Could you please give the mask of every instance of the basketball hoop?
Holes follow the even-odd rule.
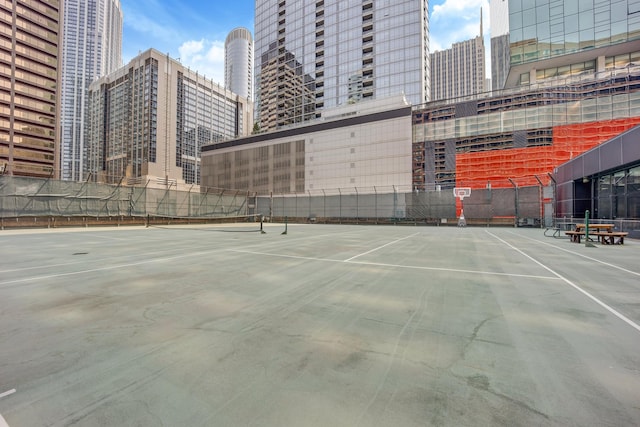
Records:
[[[460,216],[458,220],[458,227],[466,227],[466,221],[464,215],[463,199],[470,196],[471,192],[471,188],[467,187],[455,187],[453,190],[454,197],[459,198],[461,205],[461,211]]]
[[[453,192],[454,196],[460,199],[461,201],[465,198],[470,196],[471,192],[471,188],[467,187],[454,187]]]

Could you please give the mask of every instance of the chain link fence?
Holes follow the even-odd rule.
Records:
[[[474,190],[463,201],[454,196],[452,189],[437,191],[413,191],[396,187],[380,187],[319,190],[290,194],[260,194],[244,191],[192,187],[186,190],[170,185],[162,189],[145,186],[126,186],[22,177],[0,176],[0,216],[3,227],[30,222],[46,221],[49,226],[59,226],[65,222],[76,225],[78,218],[99,219],[101,223],[130,223],[154,217],[173,218],[222,218],[262,216],[268,221],[282,221],[324,223],[399,223],[445,225],[457,225],[459,217],[463,213],[467,225],[491,226],[496,225],[542,227],[553,223],[552,200],[553,193],[550,187],[537,186]]]
[[[472,190],[470,197],[461,200],[455,197],[452,190],[430,191],[399,191],[395,187],[370,189],[355,188],[311,193],[261,195],[257,197],[258,203],[257,212],[265,216],[279,221],[284,218],[316,222],[396,223],[401,222],[433,224],[458,224],[458,219],[463,212],[467,225],[503,225],[540,227],[545,224],[542,188],[535,186],[506,189],[494,189]]]
[[[190,190],[180,190],[171,185],[164,189],[103,184],[22,177],[0,176],[0,216],[3,228],[11,225],[22,226],[46,223],[46,225],[62,225],[65,221],[70,225],[77,225],[79,217],[83,219],[83,223],[138,223],[147,221],[151,218],[218,218],[248,216],[249,193],[245,192],[217,189],[209,189],[202,191],[195,186]]]

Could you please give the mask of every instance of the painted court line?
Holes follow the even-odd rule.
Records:
[[[407,239],[417,235],[421,233],[414,233],[414,234],[398,239],[394,241],[390,242],[368,251],[354,256],[344,261],[347,262],[354,260],[354,259],[359,257],[376,251],[385,247],[396,243]]]
[[[549,280],[561,280],[557,277],[549,276],[531,275],[512,273],[496,272],[458,269],[438,267],[417,266],[359,261],[338,260],[326,258],[307,257],[291,255],[268,253],[264,252],[233,249],[229,251],[239,253],[255,255],[304,260],[337,263],[343,263],[359,265],[364,265],[395,268],[445,272],[454,273],[476,274],[511,277],[527,278]]]
[[[28,277],[24,278],[4,281],[0,281],[0,286],[4,285],[27,282],[41,280],[63,277],[84,274],[88,273],[118,269],[125,267],[130,267],[134,266],[167,261],[188,257],[204,255],[221,251],[221,249],[212,249],[214,250],[203,251],[153,259],[150,259],[132,263],[120,264],[96,268],[63,273]]]
[[[16,392],[16,389],[12,389],[3,393],[0,393],[0,398],[2,398],[10,395]]]
[[[556,249],[575,255],[606,266],[620,270],[633,275],[640,276],[640,272],[633,271],[601,260],[596,259],[574,251],[555,245],[535,239],[511,232],[509,233],[524,239],[532,241],[555,248]]]
[[[0,394],[0,398],[2,398],[10,395],[16,392],[16,389],[12,389],[5,392],[1,393]],[[0,413],[0,427],[9,427],[8,423],[6,421],[2,416]]]
[[[568,279],[553,270],[549,267],[545,265],[499,237],[489,231],[485,231],[490,235],[524,256],[536,263],[568,284],[577,290],[620,319],[635,329],[640,332],[640,326],[610,306],[575,284]]]

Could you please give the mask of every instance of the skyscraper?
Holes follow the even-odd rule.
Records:
[[[512,188],[515,181],[519,185],[536,185],[546,182],[557,166],[640,124],[640,0],[535,0],[510,0],[508,4],[510,51],[510,68],[505,87],[493,92],[491,97],[471,97],[450,105],[434,103],[414,111],[414,152],[418,153],[414,167],[416,185],[448,187],[469,186],[476,188]],[[600,194],[597,185],[586,182],[597,182],[597,175],[586,168],[575,188],[588,199],[590,194],[597,195],[605,202],[612,193]],[[610,171],[604,171],[601,176],[606,184],[603,188],[610,189]],[[600,167],[610,169],[620,166],[608,158]],[[506,2],[498,1],[499,6],[507,7]],[[501,23],[496,19],[492,25]]]
[[[490,20],[491,26],[490,30],[491,36],[491,86],[492,90],[499,90],[503,88],[509,71],[510,63],[509,25],[508,0],[491,0],[490,7]]]
[[[150,49],[133,58],[127,65],[95,81],[90,85],[87,116],[88,142],[87,170],[91,175],[91,180],[102,182],[171,187],[182,184],[195,185],[200,184],[200,146],[248,134],[252,123],[252,105],[248,100],[228,90],[156,50]]]
[[[249,30],[245,28],[234,28],[228,35],[225,41],[225,88],[239,95],[251,100],[253,96],[253,42],[251,34]]]
[[[264,0],[256,3],[255,32],[256,118],[263,129],[273,129],[319,117],[321,109],[356,102],[362,99],[382,98],[392,95],[404,94],[409,102],[420,105],[429,99],[428,0],[399,0],[395,2],[366,0],[357,2],[332,0]]]
[[[84,179],[84,164],[86,152],[85,113],[87,106],[87,94],[89,85],[92,81],[117,69],[121,64],[123,14],[120,5],[120,0],[62,0],[64,4],[64,27],[62,45],[62,62],[61,77],[62,81],[61,100],[62,105],[61,118],[61,179],[80,180]]]
[[[482,21],[482,13],[481,11],[480,35],[473,39],[453,44],[452,48],[441,51],[437,51],[431,54],[430,64],[431,70],[431,101],[455,98],[485,92],[485,51]]]
[[[58,177],[57,160],[57,128],[59,73],[59,31],[61,7],[58,0],[22,0],[0,2],[0,86],[0,173],[12,175],[52,177]]]
[[[640,0],[594,0],[590,1],[576,0],[510,0],[509,5],[510,68],[505,87],[531,84],[551,79],[604,72],[609,66],[607,59],[619,64],[632,64],[630,53],[639,51],[640,31]]]

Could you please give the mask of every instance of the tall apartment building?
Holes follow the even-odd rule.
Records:
[[[86,154],[85,113],[87,101],[87,94],[90,83],[97,78],[114,71],[122,65],[122,34],[123,16],[119,0],[64,0],[64,27],[62,43],[61,94],[61,177],[67,180],[84,180],[84,163]]]
[[[156,50],[150,49],[131,60],[126,66],[95,81],[89,86],[88,131],[88,156],[86,172],[96,181],[132,185],[161,186],[167,188],[183,185],[199,185],[201,163],[200,154],[201,146],[245,135],[251,131],[253,106],[247,99],[227,90],[210,80]]]
[[[428,100],[430,92],[428,41],[428,0],[402,0],[387,2],[368,0],[353,2],[334,0],[266,0],[255,3],[255,34],[256,118],[262,130],[270,130],[320,117],[322,109],[358,102],[362,99],[382,98],[403,93],[411,104],[422,104]]]
[[[503,88],[510,68],[510,52],[508,0],[491,0],[490,5],[490,20],[491,26],[490,30],[491,36],[491,90],[499,90]]]
[[[433,52],[430,57],[431,69],[431,101],[455,98],[484,92],[488,89],[484,86],[486,82],[485,73],[485,50],[482,25],[482,15],[481,13],[480,35],[473,39],[453,44],[451,48],[446,50]]]
[[[237,94],[250,100],[253,98],[253,40],[250,31],[245,28],[234,28],[228,35],[225,41],[225,75],[224,73],[225,88]]]
[[[522,85],[532,84],[552,79],[602,72],[608,67],[607,59],[623,65],[630,63],[629,54],[637,51],[640,40],[640,0],[596,0],[590,1],[568,0],[538,0],[534,2],[523,0],[510,0],[509,5],[510,69],[505,85],[506,88]]]
[[[59,45],[60,23],[62,6],[58,0],[16,0],[0,2],[0,173],[12,175],[50,177],[58,177],[58,149],[57,145],[59,102]]]

